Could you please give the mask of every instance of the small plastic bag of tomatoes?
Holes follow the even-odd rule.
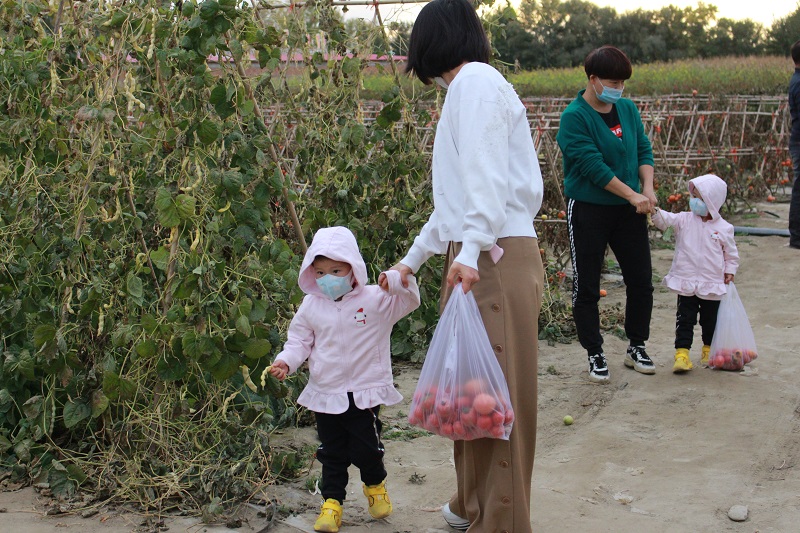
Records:
[[[508,386],[491,345],[472,292],[465,294],[459,283],[453,290],[433,335],[412,401],[409,414],[409,423],[441,436],[454,440],[470,440],[484,438],[508,439],[513,425],[514,413],[509,398]]]
[[[717,316],[717,321],[711,345],[708,364],[710,368],[735,371],[742,370],[744,366],[757,358],[757,350],[753,332],[744,306],[733,283],[728,283],[727,292],[721,300]]]

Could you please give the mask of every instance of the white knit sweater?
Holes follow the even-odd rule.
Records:
[[[433,153],[432,172],[434,211],[402,261],[415,272],[432,255],[446,253],[448,242],[462,242],[462,248],[455,261],[476,269],[479,253],[490,250],[499,238],[514,236],[536,237],[532,221],[542,204],[543,186],[541,173],[524,107],[513,88],[496,69],[486,64],[474,62],[463,65],[449,86],[436,131]]]

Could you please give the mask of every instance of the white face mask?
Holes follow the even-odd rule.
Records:
[[[447,89],[449,84],[441,77],[434,77],[434,81],[441,87],[445,89]]]

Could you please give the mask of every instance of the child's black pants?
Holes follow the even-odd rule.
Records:
[[[678,295],[677,304],[675,348],[681,348],[690,349],[693,341],[693,329],[697,322],[698,313],[701,327],[701,337],[704,345],[710,345],[715,331],[720,301],[702,299],[697,296],[684,296]]]
[[[322,480],[320,489],[324,499],[334,498],[341,503],[345,501],[348,478],[348,467],[352,464],[359,468],[362,482],[368,486],[380,484],[387,476],[383,461],[384,447],[380,439],[382,424],[378,416],[380,406],[363,410],[356,407],[352,393],[348,393],[349,405],[348,410],[341,414],[315,413],[318,435],[321,442],[315,455],[322,465]]]

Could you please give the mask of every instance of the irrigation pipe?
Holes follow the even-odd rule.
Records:
[[[734,226],[734,232],[738,234],[765,236],[782,236],[789,237],[790,233],[788,229],[765,228]]]

